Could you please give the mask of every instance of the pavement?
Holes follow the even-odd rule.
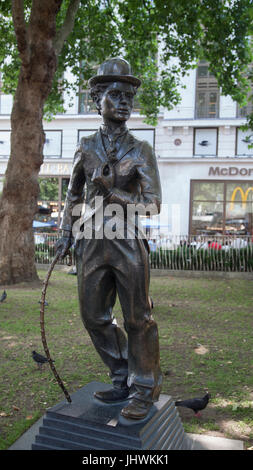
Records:
[[[192,450],[230,450],[228,451],[240,450],[240,451],[244,450],[244,446],[243,441],[212,436],[204,435],[192,434],[188,433],[187,435],[192,439],[193,443]],[[31,444],[35,442],[35,437],[39,431],[39,427],[42,425],[43,417],[42,417],[24,433],[8,450],[31,450]]]

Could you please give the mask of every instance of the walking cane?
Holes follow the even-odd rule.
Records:
[[[64,385],[55,367],[51,358],[47,343],[45,331],[44,313],[45,303],[45,299],[48,283],[52,272],[60,256],[60,252],[57,252],[51,264],[45,279],[43,283],[43,286],[41,298],[40,321],[41,337],[43,345],[48,361],[59,386],[60,386],[63,391],[68,402],[71,403],[72,401],[69,394]],[[68,264],[72,263],[72,257],[69,251],[70,258],[70,262]]]

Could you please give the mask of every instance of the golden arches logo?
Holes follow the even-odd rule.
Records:
[[[230,210],[233,210],[234,206],[234,201],[238,191],[239,191],[241,195],[241,199],[243,207],[245,208],[248,196],[251,190],[253,193],[253,187],[249,187],[244,193],[244,191],[241,187],[237,186],[234,190],[232,194],[230,208]]]

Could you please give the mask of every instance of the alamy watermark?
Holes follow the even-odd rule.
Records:
[[[159,209],[155,203],[147,204],[127,204],[123,207],[121,204],[113,203],[106,204],[102,196],[96,196],[92,207],[87,204],[76,204],[72,211],[72,216],[74,220],[72,228],[72,235],[77,240],[84,239],[125,239],[146,238],[150,235],[150,230],[154,228],[161,230],[167,234],[172,231],[180,233],[180,205],[172,205],[170,209],[170,224],[169,221],[169,206],[162,203]],[[148,219],[149,223],[145,223]]]

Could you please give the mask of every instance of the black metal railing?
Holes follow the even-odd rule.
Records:
[[[253,236],[220,236],[216,237],[206,236],[197,237],[185,236],[174,236],[172,235],[167,238],[154,237],[149,240],[150,252],[150,268],[155,269],[182,270],[208,271],[253,272]],[[49,264],[53,260],[54,254],[54,245],[59,238],[58,234],[41,233],[35,235],[35,262],[41,264]],[[59,264],[69,264],[69,258],[67,257]]]
[[[208,236],[202,237],[176,236],[165,239],[159,239],[154,243],[150,243],[151,252],[150,257],[151,268],[158,269],[184,270],[205,271],[226,271],[253,272],[253,246],[252,237],[243,236],[245,237],[226,236],[212,237]]]

